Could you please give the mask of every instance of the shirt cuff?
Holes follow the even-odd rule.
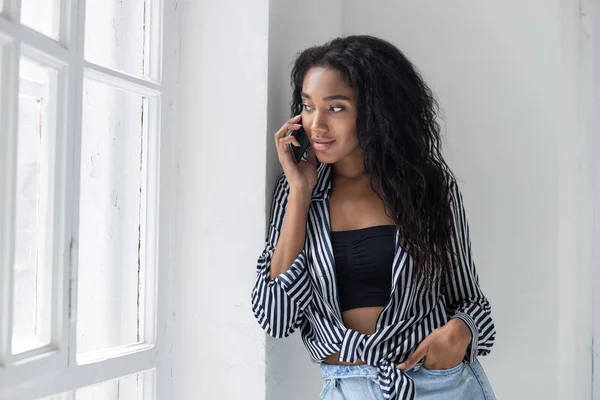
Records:
[[[474,320],[471,316],[467,314],[462,312],[458,312],[451,318],[458,318],[464,321],[471,331],[472,337],[471,343],[467,349],[465,356],[465,362],[471,363],[476,361],[478,352],[479,332]]]

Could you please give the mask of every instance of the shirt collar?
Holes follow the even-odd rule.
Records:
[[[312,196],[311,201],[319,201],[328,198],[331,192],[332,185],[331,182],[331,177],[332,169],[330,164],[320,163],[317,167],[317,183],[313,192]]]

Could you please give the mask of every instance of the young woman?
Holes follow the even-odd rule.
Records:
[[[496,334],[490,314],[490,306],[480,287],[471,254],[468,226],[458,185],[442,156],[436,103],[430,90],[404,55],[390,43],[370,36],[351,36],[303,51],[296,60],[292,73],[292,116],[274,136],[283,173],[275,189],[266,246],[258,261],[257,279],[252,294],[253,311],[261,327],[273,337],[286,337],[299,328],[311,359],[320,364],[324,387],[320,398],[329,400],[404,399],[480,400],[496,398],[477,357],[489,354]],[[312,143],[304,159],[296,164],[288,145],[300,146],[296,139],[285,132],[303,127]]]

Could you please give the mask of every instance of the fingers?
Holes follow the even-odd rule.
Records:
[[[280,145],[283,145],[292,144],[297,147],[300,147],[300,144],[295,137],[291,136],[287,136],[289,137],[280,138],[279,141]]]
[[[294,161],[293,155],[289,148],[290,144],[296,147],[300,146],[299,142],[292,134],[286,134],[290,131],[294,131],[299,129],[303,126],[299,123],[300,121],[301,115],[297,115],[297,116],[287,121],[274,135],[275,145],[277,149],[279,160],[282,165],[291,165]]]
[[[301,115],[299,115],[289,120],[276,132],[274,136],[276,141],[282,137],[284,137],[288,130],[298,130],[302,125],[298,123],[300,119]]]
[[[404,362],[398,365],[398,369],[399,368],[404,371],[412,368],[422,359],[426,356],[428,349],[428,344],[425,339],[417,348],[413,354]]]

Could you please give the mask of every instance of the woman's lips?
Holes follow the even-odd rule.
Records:
[[[329,149],[335,141],[333,140],[331,141],[317,141],[313,142],[313,148],[318,151],[325,151]]]

